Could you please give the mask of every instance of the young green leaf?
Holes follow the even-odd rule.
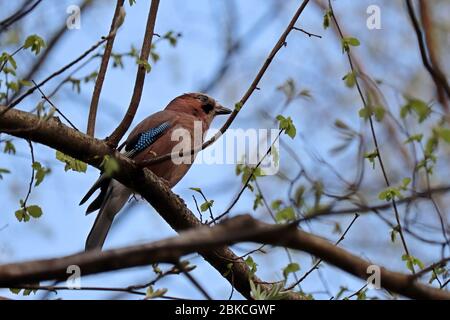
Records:
[[[17,69],[17,64],[13,56],[7,53],[8,52],[3,52],[1,56],[0,57],[0,64],[4,65],[7,61],[10,64],[13,70]]]
[[[40,162],[34,162],[32,165],[32,166],[35,171],[35,187],[39,185],[44,179],[47,174],[50,173],[51,170],[42,166]]]
[[[405,118],[408,114],[414,113],[416,114],[418,118],[418,122],[421,123],[431,114],[431,107],[425,102],[421,100],[413,98],[408,98],[406,104],[402,106],[400,110],[400,114],[401,118]]]
[[[65,171],[72,170],[78,172],[86,172],[87,168],[87,164],[81,161],[71,157],[59,151],[56,151],[56,159],[57,159],[62,162],[65,163]]]
[[[395,243],[397,236],[397,235],[400,231],[400,227],[398,225],[396,226],[391,230],[390,234],[391,238],[391,242],[394,243]]]
[[[399,189],[400,188],[393,187],[389,187],[387,188],[381,192],[380,193],[378,197],[381,200],[390,201],[396,198],[402,198],[402,195]]]
[[[257,193],[254,200],[253,206],[253,210],[255,210],[260,206],[263,204],[263,198],[261,194],[259,193]]]
[[[246,265],[250,268],[250,272],[252,276],[253,275],[256,273],[258,265],[254,262],[253,258],[249,255],[245,260]]]
[[[274,163],[274,166],[277,167],[279,166],[279,160],[280,158],[279,153],[276,147],[274,146],[272,146],[270,150],[270,153]]]
[[[300,270],[300,267],[298,263],[289,263],[283,270],[283,275],[286,280],[287,278],[290,273],[294,273]]]
[[[10,172],[10,170],[4,168],[0,168],[0,180],[3,179],[3,175],[1,174],[9,174]]]
[[[45,41],[40,37],[38,35],[34,34],[26,38],[25,42],[24,43],[24,49],[32,48],[31,49],[31,51],[36,53],[34,54],[38,55],[39,54],[41,49],[46,47]]]
[[[369,153],[364,153],[364,158],[368,159],[369,161],[372,165],[373,169],[375,169],[375,160],[378,156],[378,151],[376,150],[374,151],[373,151]]]
[[[356,76],[354,72],[352,70],[341,79],[344,80],[347,87],[351,88],[355,86],[356,80]]]
[[[274,210],[279,210],[280,206],[281,206],[282,202],[281,200],[274,200],[271,204],[271,208]]]
[[[406,267],[412,272],[414,272],[414,266],[417,265],[420,269],[424,269],[425,266],[424,265],[422,261],[415,257],[411,255],[404,254],[403,256],[402,254],[402,260],[405,261],[406,261]]]
[[[214,200],[211,200],[207,201],[201,204],[200,207],[201,212],[204,212],[212,208],[213,204],[214,204]]]
[[[437,134],[441,139],[447,143],[450,143],[450,129],[446,128],[439,127],[435,129],[437,133]]]
[[[323,25],[324,29],[326,29],[330,26],[330,22],[332,15],[332,14],[331,10],[327,10],[324,15],[323,20]]]
[[[151,299],[158,298],[163,296],[167,293],[168,289],[166,288],[165,288],[154,290],[152,286],[149,286],[147,289],[145,299]]]
[[[178,39],[181,35],[180,33],[176,33],[172,31],[169,31],[165,34],[164,34],[162,38],[165,39],[167,39],[172,47],[175,47],[177,45]]]
[[[26,210],[23,207],[15,212],[15,215],[18,221],[21,222],[28,222],[30,219],[30,217]]]
[[[38,218],[42,216],[42,210],[39,206],[35,205],[30,205],[32,206],[27,206],[26,209],[30,216],[34,218]]]
[[[284,223],[293,221],[297,218],[296,217],[295,213],[292,207],[288,207],[281,210],[276,213],[275,218],[277,223]]]
[[[360,41],[357,38],[353,37],[346,37],[342,38],[342,51],[345,52],[349,52],[350,50],[350,46],[358,46],[360,45]]]
[[[414,134],[416,135],[412,135],[403,143],[407,144],[410,143],[414,141],[419,142],[421,142],[423,138],[423,134]]]
[[[226,277],[232,272],[233,264],[232,262],[231,262],[227,264],[227,270],[222,274],[225,278]]]
[[[279,128],[280,130],[284,130],[285,134],[286,134],[293,139],[296,135],[296,128],[292,121],[291,117],[289,117],[285,118],[284,116],[280,115],[279,114],[276,118],[279,122]]]
[[[114,157],[112,157],[109,155],[105,155],[101,164],[100,165],[103,169],[105,174],[109,177],[113,176],[113,174],[119,171],[120,167],[117,161]]]
[[[146,73],[149,73],[151,70],[151,66],[148,61],[140,60],[142,59],[137,59],[137,64],[145,68]]]
[[[403,179],[402,182],[402,183],[399,188],[402,190],[406,191],[408,186],[411,182],[411,178],[407,177]]]

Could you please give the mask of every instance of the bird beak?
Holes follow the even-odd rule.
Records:
[[[232,111],[230,109],[226,108],[221,105],[217,103],[215,109],[215,114],[218,115],[224,115],[232,113]]]

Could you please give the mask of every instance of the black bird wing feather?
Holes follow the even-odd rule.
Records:
[[[124,155],[128,157],[133,158],[139,153],[149,147],[153,143],[165,132],[171,127],[170,121],[165,121],[156,127],[131,134],[125,145],[125,151]],[[102,172],[99,178],[87,192],[80,202],[79,205],[83,204],[91,197],[93,193],[100,188],[100,192],[99,194],[88,207],[86,211],[86,215],[100,209],[107,193],[108,187],[112,179],[113,178],[107,176]]]

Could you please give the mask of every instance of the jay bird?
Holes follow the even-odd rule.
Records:
[[[199,142],[203,143],[204,134],[208,129],[213,119],[217,115],[228,114],[232,111],[222,106],[212,98],[204,94],[198,93],[188,93],[177,97],[170,102],[165,109],[147,117],[134,128],[125,142],[125,150],[123,154],[138,162],[159,155],[170,153],[174,147],[180,141],[172,141],[171,136],[174,130],[182,128],[191,134],[191,140],[195,142],[193,138],[195,121],[201,121],[202,127],[202,136]],[[115,180],[102,174],[80,202],[80,206],[87,201],[97,189],[101,189],[99,195],[87,208],[86,214],[99,210],[93,226],[87,238],[85,246],[85,250],[101,249],[103,245],[114,218],[128,200],[133,191]],[[176,164],[172,159],[148,166],[151,171],[164,180],[171,188],[177,184],[188,171],[192,162]],[[200,147],[194,143],[193,148]]]

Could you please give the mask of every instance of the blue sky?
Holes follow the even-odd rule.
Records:
[[[311,3],[302,16],[298,25],[312,32],[322,35],[322,39],[310,38],[299,32],[290,33],[287,47],[280,51],[254,94],[233,124],[233,128],[272,128],[276,125],[259,114],[262,109],[272,113],[281,107],[283,95],[275,89],[289,77],[295,79],[300,87],[311,90],[314,100],[297,101],[286,113],[294,118],[299,135],[293,143],[286,136],[281,137],[296,148],[304,161],[317,176],[325,175],[331,185],[338,184],[328,170],[306,155],[307,149],[312,147],[323,156],[337,143],[332,125],[335,119],[334,108],[354,127],[364,126],[357,114],[360,104],[355,91],[347,90],[340,80],[348,71],[348,65],[333,32],[322,28],[322,13]],[[13,217],[20,199],[25,195],[31,168],[26,142],[14,138],[18,152],[16,156],[0,154],[0,165],[13,171],[0,182],[3,207],[0,223],[0,263],[66,255],[83,250],[84,242],[95,217],[83,215],[85,208],[77,206],[79,201],[98,175],[97,169],[89,168],[86,174],[64,171],[64,165],[55,159],[55,151],[35,144],[36,159],[53,170],[42,184],[33,190],[29,203],[39,204],[44,212],[42,218],[21,224]],[[150,114],[160,110],[174,97],[185,92],[197,91],[214,75],[224,54],[224,1],[194,1],[168,0],[161,2],[155,31],[160,35],[170,30],[183,33],[175,49],[161,41],[156,48],[162,59],[155,63],[145,82],[144,93],[134,124]],[[393,86],[404,86],[406,79],[417,77],[428,83],[427,75],[416,70],[420,65],[414,36],[400,1],[361,1],[335,0],[335,12],[347,15],[343,23],[347,31],[361,40],[362,45],[354,51],[367,62],[366,72],[376,78],[389,79]],[[284,4],[278,16],[268,21],[265,27],[257,30],[245,44],[241,54],[234,59],[226,80],[209,93],[224,105],[232,107],[246,90],[300,2],[288,0]],[[70,30],[37,76],[38,80],[74,59],[107,33],[114,7],[111,1],[99,1],[95,8],[81,14],[81,30]],[[235,165],[202,165],[193,166],[187,175],[173,190],[186,201],[189,208],[195,211],[190,187],[201,187],[207,196],[215,200],[214,211],[217,215],[229,204],[240,187],[240,178],[235,176]],[[110,248],[166,238],[176,234],[144,200],[130,204],[113,227],[104,248]],[[136,66],[133,60],[125,58],[124,70],[109,68],[101,97],[95,137],[104,138],[116,127],[128,105],[133,90]],[[406,272],[400,257],[400,244],[390,244],[388,228],[373,216],[361,217],[342,245],[353,252],[374,261],[381,260],[394,269]],[[126,6],[127,17],[117,36],[114,52],[127,52],[131,45],[140,48],[149,1],[138,0],[133,7]],[[72,1],[50,1],[39,6],[33,18],[25,19],[24,34],[36,33],[46,38],[66,20],[65,9]],[[68,85],[52,100],[81,130],[85,129],[92,84],[82,86],[81,94],[75,94]],[[83,286],[124,286],[141,283],[153,278],[151,266],[81,278]],[[197,266],[193,274],[203,284],[214,298],[228,298],[231,286],[198,255],[191,255],[190,261]],[[273,1],[235,1],[237,35],[243,35],[266,12]],[[267,255],[258,254],[254,257],[260,266],[258,274],[264,280],[280,280],[287,261],[283,251],[274,251]],[[173,276],[158,282],[156,288],[165,287],[169,289],[168,295],[201,299],[200,293],[182,276]],[[363,283],[328,265],[321,268],[332,292],[336,293],[341,285],[357,290]],[[366,9],[369,4],[381,4],[383,29],[371,31],[365,27]],[[112,293],[64,291],[50,297],[83,299],[115,297]],[[310,226],[314,232],[335,241],[339,236],[332,233],[334,219],[328,223],[314,223]],[[247,191],[232,214],[252,213],[253,195]],[[354,148],[344,157],[334,159],[335,163],[350,180],[354,174],[349,157]],[[283,181],[272,178],[262,178],[261,183],[274,200]],[[281,150],[281,166],[284,173],[291,178],[296,175],[292,158]],[[319,291],[317,298],[323,297],[318,275],[314,274],[303,286],[304,291]],[[425,262],[440,256],[438,250],[425,251],[423,246],[410,240]],[[311,258],[306,253],[292,253],[305,272],[311,264]],[[34,58],[32,54],[23,52],[18,59],[22,73]],[[77,75],[86,76],[98,66],[100,60],[94,60]],[[20,108],[28,110],[35,105],[39,96],[25,99]],[[242,244],[235,247],[237,254],[243,254],[254,245]],[[423,90],[414,92],[428,101],[433,91]],[[399,97],[388,93],[387,98],[394,109]],[[348,216],[338,219],[344,228],[353,217]],[[267,219],[265,211],[253,212],[255,217]],[[56,79],[43,89],[48,93],[57,83]],[[217,128],[225,121],[218,117],[213,126]],[[389,137],[382,136],[382,145],[387,145]],[[14,8],[9,3],[2,16]],[[0,290],[0,294],[10,296],[6,290]],[[129,294],[120,298],[136,298]],[[241,298],[238,292],[232,298]]]

